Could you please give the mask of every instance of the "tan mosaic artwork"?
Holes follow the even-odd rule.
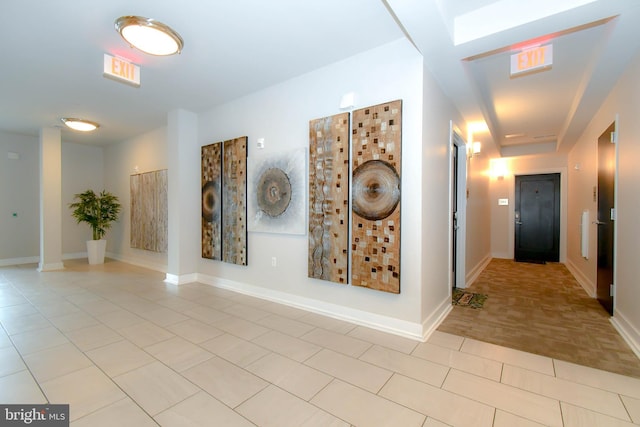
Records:
[[[353,111],[352,147],[352,243],[352,271],[351,276],[353,285],[394,293],[400,293],[400,200],[402,100],[390,102]]]

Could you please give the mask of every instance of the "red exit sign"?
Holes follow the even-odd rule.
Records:
[[[524,50],[518,53],[511,55],[511,76],[551,67],[553,60],[553,46],[550,44]]]

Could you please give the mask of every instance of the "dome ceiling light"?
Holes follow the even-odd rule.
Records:
[[[94,122],[82,119],[74,118],[62,118],[61,121],[69,128],[78,131],[85,132],[89,132],[94,130],[98,128],[99,124]]]
[[[162,56],[172,55],[181,52],[184,44],[183,40],[180,35],[168,26],[151,18],[146,18],[138,16],[122,16],[115,21],[115,28],[127,43],[140,50],[151,55]]]

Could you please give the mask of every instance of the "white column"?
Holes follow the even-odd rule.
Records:
[[[62,254],[62,168],[61,141],[61,132],[59,128],[42,128],[40,132],[39,146],[40,156],[40,253],[39,272],[63,269]]]
[[[197,268],[200,257],[201,191],[201,180],[200,149],[197,137],[198,133],[197,114],[184,110],[175,110],[168,113],[167,137],[168,141],[168,261],[166,277],[167,283],[180,284],[192,282],[197,279]]]

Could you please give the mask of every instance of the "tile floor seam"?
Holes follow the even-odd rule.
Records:
[[[602,412],[591,407],[584,406],[583,404],[575,402],[571,402],[564,399],[555,397],[542,393],[523,388],[509,384],[503,383],[501,381],[501,384],[509,386],[524,391],[543,397],[551,399],[557,401],[562,408],[562,403],[564,403],[580,408],[588,410],[595,413],[609,417],[628,422],[632,422],[632,419],[625,406],[619,394],[612,392],[607,392],[617,396],[617,397],[621,402],[624,409],[627,414],[628,419],[624,419],[612,414]],[[589,387],[581,384],[574,383],[582,386]],[[606,390],[600,390],[606,392]]]
[[[557,405],[558,409],[561,410],[561,401],[555,398],[543,395],[523,389],[489,379],[475,375],[475,374],[462,371],[451,368],[451,371],[455,371],[460,372],[464,375],[464,374],[471,375],[482,380],[487,380],[503,386],[509,388],[511,388],[542,397],[549,400],[553,401],[554,405]],[[470,400],[493,408],[496,410],[500,409],[502,411],[510,413],[519,417],[528,419],[528,420],[540,423],[540,421],[531,419],[522,414],[517,414],[510,411],[509,409],[495,406],[491,403],[485,402],[456,392],[448,389],[444,388],[446,381],[444,381],[442,389],[451,393],[461,396],[465,397]],[[560,411],[558,413],[562,413]]]
[[[425,423],[428,418],[432,418],[438,421],[448,425],[447,423],[437,418],[433,415],[427,414],[417,409],[408,406],[404,404],[391,399],[391,398],[383,396],[379,394],[382,390],[382,387],[375,395],[389,402],[425,416]],[[421,381],[408,377],[405,375],[400,373],[394,372],[394,374],[387,380],[387,384],[390,380],[391,382],[392,377],[396,375],[401,376],[412,379],[412,380],[421,382]],[[422,382],[424,384],[450,393],[452,393],[448,391],[438,387],[433,386],[433,385]],[[483,404],[484,406],[491,407],[491,405]],[[495,408],[491,408],[495,411]],[[468,398],[466,399],[473,400]]]

